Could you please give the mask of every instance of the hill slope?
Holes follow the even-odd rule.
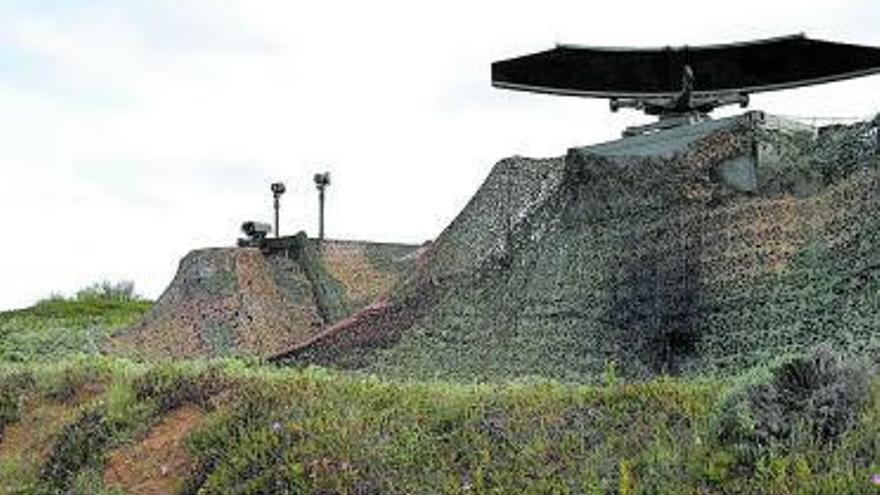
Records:
[[[72,356],[98,353],[113,333],[139,320],[151,308],[152,302],[137,299],[125,298],[92,297],[67,299],[59,297],[52,297],[39,302],[34,307],[19,310],[0,312],[0,362],[16,361],[20,362],[53,361]]]
[[[713,494],[868,493],[877,468],[875,452],[880,433],[880,385],[859,369],[842,368],[834,361],[796,361],[771,371],[755,387],[716,381],[692,383],[664,380],[633,384],[617,383],[612,376],[600,387],[562,385],[550,382],[463,385],[440,382],[401,382],[315,370],[252,369],[238,362],[137,366],[125,361],[91,359],[36,366],[0,367],[0,493],[180,494],[337,493],[402,494],[442,493]],[[798,432],[779,428],[779,419],[804,427]]]

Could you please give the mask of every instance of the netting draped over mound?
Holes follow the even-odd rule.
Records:
[[[470,204],[424,256],[424,266],[387,305],[364,312],[280,357],[288,362],[333,364],[407,376],[439,376],[470,379],[534,375],[581,380],[613,365],[629,376],[738,369],[827,341],[843,351],[859,352],[874,346],[880,303],[880,252],[878,196],[877,128],[868,123],[824,128],[817,133],[757,125],[745,120],[740,124],[718,128],[665,157],[600,154],[588,148],[571,150],[565,158],[547,160],[511,159],[500,162]],[[731,171],[755,174],[752,190],[732,186]]]
[[[149,357],[179,357],[240,355],[269,356],[298,345],[314,336],[325,325],[346,317],[353,311],[384,295],[414,266],[414,246],[343,241],[326,241],[319,243],[301,234],[291,238],[288,251],[266,254],[255,248],[215,248],[192,251],[182,260],[176,277],[142,321],[114,336],[109,348],[110,352]]]

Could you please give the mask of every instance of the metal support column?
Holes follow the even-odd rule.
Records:
[[[277,238],[280,237],[279,216],[280,206],[280,197],[284,193],[286,189],[283,183],[279,182],[271,184],[271,190],[273,194],[274,220],[275,237]]]
[[[322,174],[320,173],[314,175],[314,181],[319,194],[319,241],[323,241],[325,236],[324,227],[324,214],[325,194],[325,190],[328,185],[330,185],[330,175],[328,171]]]

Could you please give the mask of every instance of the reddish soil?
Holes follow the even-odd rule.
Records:
[[[162,495],[175,493],[183,479],[189,474],[194,462],[186,448],[185,439],[189,433],[203,422],[206,413],[194,406],[185,406],[171,412],[148,431],[145,437],[138,442],[123,447],[111,453],[104,475],[104,482],[107,488],[116,488],[128,493],[143,495]]]

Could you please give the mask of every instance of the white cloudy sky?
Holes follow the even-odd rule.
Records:
[[[289,185],[282,212],[283,231],[316,230],[316,197],[310,176],[328,169],[335,180],[328,193],[328,235],[332,237],[418,243],[435,236],[460,210],[497,160],[513,154],[547,156],[563,154],[566,148],[615,137],[624,126],[645,120],[629,113],[610,114],[604,102],[506,92],[489,87],[490,61],[549,48],[556,42],[643,46],[734,41],[806,31],[810,36],[880,46],[880,1],[858,1],[573,1],[313,2],[275,1],[0,0],[0,309],[24,306],[51,292],[69,293],[95,280],[131,279],[146,296],[156,297],[172,277],[179,258],[193,248],[232,244],[242,219],[270,219],[269,182],[282,179]],[[865,116],[880,109],[880,80],[873,78],[754,98],[752,107],[788,115]]]

